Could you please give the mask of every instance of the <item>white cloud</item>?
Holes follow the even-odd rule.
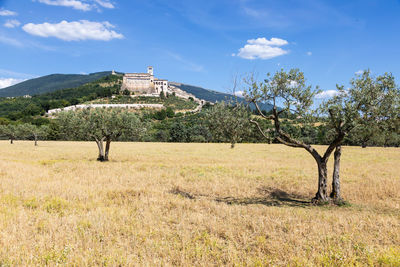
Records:
[[[309,56],[313,55],[312,54],[311,50],[310,52],[309,50],[306,54]]]
[[[111,9],[115,8],[114,6],[111,2],[102,0],[95,0],[96,3],[101,6],[105,8],[107,8]]]
[[[125,37],[123,35],[112,30],[109,29],[115,27],[108,22],[94,22],[85,20],[75,21],[69,22],[64,20],[59,23],[55,24],[50,23],[36,24],[30,23],[23,26],[23,30],[32,35],[43,37],[55,37],[67,41],[95,40],[108,41],[114,39],[121,39]]]
[[[25,80],[20,79],[10,78],[0,78],[0,89],[8,87],[21,82]]]
[[[288,41],[278,38],[272,38],[269,40],[265,38],[259,38],[253,39],[248,40],[246,45],[242,48],[239,49],[239,53],[234,55],[246,59],[251,59],[251,60],[259,58],[260,59],[269,59],[283,55],[287,54],[289,52],[280,47],[288,44]]]
[[[340,92],[336,90],[328,90],[324,91],[316,95],[315,98],[320,99],[330,98],[335,96],[339,94]]]
[[[357,75],[361,75],[365,72],[363,70],[359,70],[354,73]]]
[[[7,20],[4,25],[5,27],[10,28],[14,28],[19,26],[20,25],[22,24],[17,20],[13,19],[14,20]]]
[[[70,7],[77,10],[88,11],[93,10],[91,9],[95,8],[99,9],[100,7],[112,9],[114,8],[114,6],[110,1],[106,0],[91,0],[88,4],[88,1],[74,0],[37,0],[38,2],[49,5],[56,6]]]
[[[75,9],[84,11],[88,11],[92,9],[91,5],[81,2],[83,1],[73,0],[38,0],[38,2],[49,5],[58,6],[71,7]]]
[[[18,40],[11,38],[6,36],[0,35],[0,43],[4,43],[5,44],[14,46],[19,47],[25,46],[24,45],[24,44]]]
[[[244,93],[244,91],[236,91],[235,90],[234,95],[239,97],[243,97]]]
[[[8,10],[2,9],[0,9],[0,16],[16,16],[17,14],[16,12]]]

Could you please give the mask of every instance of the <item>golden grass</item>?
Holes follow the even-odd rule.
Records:
[[[343,197],[352,204],[344,207],[328,206],[316,207],[308,203],[316,191],[316,167],[314,161],[305,151],[280,145],[240,144],[233,150],[226,144],[115,143],[111,144],[111,162],[101,163],[96,161],[97,154],[95,142],[40,142],[37,148],[30,142],[16,141],[14,145],[0,141],[0,266],[52,265],[157,266],[161,265],[206,266],[220,265],[257,266],[267,265],[314,266],[363,265],[400,266],[400,148],[368,148],[344,147],[342,159],[342,183]]]

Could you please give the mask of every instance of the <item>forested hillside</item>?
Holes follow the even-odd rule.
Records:
[[[0,90],[0,97],[11,97],[27,95],[34,95],[41,94],[67,88],[72,88],[77,87],[90,82],[95,81],[101,78],[110,74],[110,70],[105,72],[101,72],[93,73],[88,75],[74,74],[53,74],[33,79],[28,80],[6,88]]]
[[[231,94],[218,92],[216,91],[206,89],[196,86],[178,83],[170,83],[174,86],[195,96],[200,99],[203,99],[210,102],[233,101],[237,101],[241,103],[244,103],[244,99],[241,97],[236,97]],[[261,105],[260,103],[260,108],[267,111],[271,110],[272,106],[268,104],[262,103]]]

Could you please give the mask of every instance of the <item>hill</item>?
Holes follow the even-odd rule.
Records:
[[[197,97],[197,98],[205,100],[211,102],[230,101],[234,101],[235,97],[231,94],[224,93],[211,90],[196,86],[184,84],[173,82],[170,83],[170,84]],[[272,109],[272,105],[268,104],[261,104],[260,107],[263,110],[269,111]],[[239,102],[243,103],[245,101],[242,97],[238,97],[236,98]]]
[[[13,97],[27,95],[36,95],[68,88],[72,88],[77,87],[90,82],[95,81],[101,78],[110,74],[112,72],[107,71],[103,72],[92,73],[87,75],[77,74],[53,74],[33,79],[28,80],[6,88],[0,89],[0,97]]]
[[[53,95],[48,93],[55,92],[64,89],[68,89],[68,93],[70,90],[77,92],[74,89],[88,83],[96,81],[110,74],[112,72],[98,72],[87,75],[71,74],[53,74],[25,81],[20,83],[0,90],[0,97],[11,97],[27,95],[35,95],[48,94],[52,96],[58,95],[57,99],[62,99],[57,93]],[[225,101],[229,101],[234,100],[234,95],[229,94],[207,89],[197,86],[173,82],[172,82],[170,84],[199,98],[210,102]],[[259,108],[269,111],[272,107],[266,103]],[[238,102],[244,102],[243,98],[238,97]]]

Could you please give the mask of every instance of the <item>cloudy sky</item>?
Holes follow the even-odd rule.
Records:
[[[307,0],[144,0],[0,0],[0,87],[4,87],[29,78],[55,73],[89,73],[113,69],[123,72],[144,72],[147,65],[154,65],[156,77],[200,86],[220,91],[228,91],[233,75],[254,71],[261,79],[265,73],[281,69],[300,68],[312,85],[320,85],[325,92],[321,97],[332,95],[336,83],[346,84],[358,71],[369,68],[376,74],[391,72],[400,78],[400,54],[399,50],[400,36],[400,1],[396,0],[339,0],[335,1]]]

